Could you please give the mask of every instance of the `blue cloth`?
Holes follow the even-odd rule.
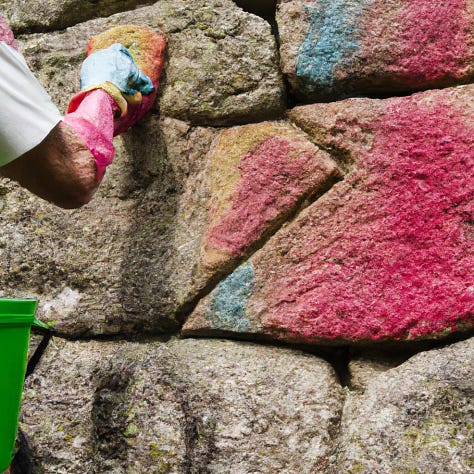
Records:
[[[133,95],[138,92],[147,95],[154,91],[154,87],[150,78],[139,69],[129,51],[122,45],[117,43],[112,45],[108,48],[97,51],[89,55],[83,63],[81,69],[81,89],[86,89],[92,86],[105,82],[110,82],[119,88],[122,93],[129,95]]]

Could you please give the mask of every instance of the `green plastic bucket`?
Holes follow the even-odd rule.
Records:
[[[35,319],[37,301],[32,299],[25,300],[13,299],[0,299],[0,474],[10,465],[14,452],[14,448],[18,426],[19,413],[26,367],[30,330],[32,325],[48,328],[48,326]]]

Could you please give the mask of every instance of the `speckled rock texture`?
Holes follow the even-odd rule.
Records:
[[[276,0],[43,1],[0,0],[0,12],[12,21],[21,48],[31,68],[63,112],[79,87],[79,72],[89,38],[119,24],[140,24],[165,33],[169,42],[155,106],[140,123],[114,141],[118,153],[93,201],[80,210],[63,211],[39,200],[7,180],[0,179],[0,296],[38,298],[40,319],[55,323],[56,334],[25,387],[20,426],[31,443],[31,454],[22,449],[16,458],[30,464],[32,474],[205,474],[474,474],[473,429],[474,253],[473,249],[474,87],[472,83],[474,1]],[[35,335],[29,348],[41,347]],[[210,336],[249,340],[237,342]]]
[[[470,82],[474,74],[474,51],[472,41],[474,18],[474,2],[470,0],[452,0],[434,3],[430,0],[400,1],[370,0],[279,0],[277,18],[280,35],[282,68],[292,86],[292,90],[300,100],[306,101],[372,94],[394,95],[399,92],[441,87]]]
[[[268,236],[301,207],[305,207],[310,200],[323,193],[342,177],[342,173],[327,153],[320,150],[308,140],[308,136],[290,124],[283,122],[267,122],[263,123],[230,128],[221,132],[214,142],[209,153],[209,183],[210,199],[207,226],[202,242],[201,265],[203,274],[220,272],[233,268]]]
[[[441,91],[422,93],[409,97],[383,100],[357,99],[331,104],[300,107],[290,112],[290,117],[317,141],[323,129],[328,138],[320,145],[337,147],[352,169],[345,179],[300,214],[297,219],[273,237],[267,245],[220,283],[210,295],[202,301],[185,326],[185,334],[234,333],[256,333],[295,342],[338,344],[441,338],[451,333],[469,330],[474,326],[474,291],[472,234],[474,184],[472,177],[474,162],[473,147],[474,87],[466,86]]]
[[[101,0],[97,1],[65,0],[13,0],[11,1],[5,1],[3,5],[0,1],[0,7],[5,6],[4,13],[12,29],[17,33],[34,31],[37,32],[63,29],[69,26],[98,17],[104,17],[115,13],[132,9],[137,6],[152,2],[149,0]]]
[[[161,0],[153,5],[76,25],[63,31],[28,36],[22,43],[22,49],[31,67],[46,86],[53,98],[64,110],[71,96],[78,90],[79,80],[78,72],[85,54],[88,39],[108,28],[122,24],[136,24],[158,29],[166,33],[168,39],[167,60],[158,104],[161,114],[201,125],[224,125],[250,122],[281,117],[284,113],[285,103],[283,78],[278,66],[276,41],[267,22],[257,16],[246,13],[229,0],[196,0],[189,2],[182,0]]]
[[[215,473],[286,472],[290,474],[310,473],[326,465],[333,448],[343,404],[343,392],[330,365],[316,357],[290,350],[228,341],[173,340],[167,343],[67,342],[55,339],[25,389],[21,425],[27,427],[36,472],[65,472],[72,474],[99,472],[158,473],[206,472]]]
[[[474,338],[437,350],[420,353],[401,365],[373,378],[368,384],[363,394],[349,393],[344,409],[338,453],[335,473],[407,473],[430,474],[436,472],[451,474],[468,474],[474,472],[474,404]]]

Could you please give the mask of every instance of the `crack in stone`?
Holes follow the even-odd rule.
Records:
[[[248,255],[244,257],[236,257],[228,261],[222,269],[215,274],[201,291],[193,298],[189,301],[184,303],[177,313],[177,318],[183,325],[187,318],[194,310],[199,302],[213,291],[219,283],[232,273],[238,266],[249,259],[258,251],[264,247],[273,236],[279,232],[284,225],[287,225],[294,221],[302,211],[313,204],[330,190],[335,185],[344,179],[335,175],[330,175],[327,179],[315,192],[302,196],[291,212],[274,223],[271,229],[263,233],[261,237],[254,242],[248,251]]]

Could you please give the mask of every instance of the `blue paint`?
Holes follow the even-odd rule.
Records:
[[[213,298],[206,317],[212,324],[214,328],[237,332],[244,332],[250,329],[251,325],[246,316],[246,305],[253,292],[255,278],[252,264],[246,263],[239,267],[228,277],[220,283],[217,286],[212,294]]]
[[[312,7],[311,25],[305,38],[299,49],[296,61],[296,75],[303,80],[309,92],[314,92],[318,89],[322,89],[321,93],[327,93],[334,86],[334,72],[336,67],[343,64],[344,60],[350,58],[359,48],[359,44],[356,39],[360,21],[372,0],[323,0],[319,2],[319,7]]]

